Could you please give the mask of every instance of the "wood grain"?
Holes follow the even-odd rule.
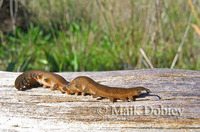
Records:
[[[68,130],[75,131],[81,130],[94,131],[98,130],[103,131],[129,130],[142,131],[151,129],[155,131],[160,129],[167,130],[172,130],[176,129],[176,131],[189,130],[195,130],[200,129],[200,71],[184,70],[158,69],[148,70],[130,70],[116,71],[94,72],[69,72],[57,73],[69,81],[73,80],[76,76],[87,76],[102,84],[110,86],[125,87],[143,86],[150,89],[153,92],[148,95],[145,92],[138,97],[135,102],[123,102],[119,100],[118,102],[112,103],[107,99],[95,99],[90,96],[79,96],[62,94],[58,91],[52,91],[49,89],[41,88],[34,88],[24,91],[18,91],[14,86],[15,78],[21,73],[8,72],[0,71],[0,104],[1,108],[0,115],[0,129],[9,131],[32,130]]]

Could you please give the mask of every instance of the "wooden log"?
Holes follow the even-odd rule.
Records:
[[[50,89],[42,88],[34,88],[24,91],[18,91],[14,86],[14,82],[19,73],[0,71],[0,104],[1,108],[0,115],[0,130],[26,130],[85,130],[94,131],[99,130],[103,131],[118,130],[134,130],[138,131],[149,130],[158,130],[162,129],[166,130],[170,129],[171,130],[175,129],[177,130],[200,129],[200,71],[184,70],[158,69],[148,69],[146,70],[130,70],[116,71],[94,72],[69,72],[57,73],[62,76],[67,80],[70,81],[76,77],[82,75],[87,76],[102,84],[110,86],[125,87],[125,88],[139,86],[143,86],[150,89],[153,92],[149,95],[144,92],[137,98],[135,102],[123,102],[118,99],[118,102],[112,103],[107,99],[96,99],[89,95],[85,96],[80,96],[63,94],[58,91],[51,91]]]

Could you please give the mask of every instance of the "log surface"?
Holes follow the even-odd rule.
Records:
[[[148,95],[144,92],[137,98],[135,102],[123,102],[120,100],[112,104],[108,99],[96,99],[89,95],[85,96],[80,96],[63,94],[58,91],[53,91],[41,87],[37,88],[33,88],[25,91],[18,91],[14,86],[14,82],[19,73],[0,71],[0,104],[1,108],[0,115],[0,130],[16,131],[25,130],[42,130],[46,131],[51,130],[61,130],[76,131],[80,130],[95,131],[97,130],[102,131],[130,130],[131,131],[158,130],[171,130],[175,129],[178,131],[193,129],[194,130],[200,129],[200,71],[184,70],[158,69],[149,69],[145,70],[130,70],[116,71],[94,72],[69,72],[57,73],[69,81],[73,80],[76,76],[87,76],[104,85],[129,88],[128,87],[142,86],[148,88],[153,92]]]

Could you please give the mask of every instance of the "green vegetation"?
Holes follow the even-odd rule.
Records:
[[[174,68],[195,69],[200,70],[200,38],[193,28],[189,29],[185,38],[184,35],[189,22],[199,26],[197,20],[200,15],[200,2],[198,1],[194,4],[194,8],[197,15],[193,16],[192,10],[188,2],[180,0],[175,1],[171,0],[165,1],[154,0],[154,1],[143,0],[139,1],[131,0],[73,0],[39,0],[35,1],[23,0],[22,2],[32,15],[30,15],[30,25],[25,31],[17,27],[13,33],[1,34],[0,53],[0,70],[17,71],[23,71],[31,69],[41,69],[49,71],[87,71],[110,70],[132,69],[149,68],[148,64],[141,54],[140,49],[143,49],[152,64],[156,68],[170,68],[181,42],[185,39],[183,47],[182,47],[177,61]],[[191,22],[189,19],[192,13]]]

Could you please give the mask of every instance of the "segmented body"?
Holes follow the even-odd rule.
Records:
[[[62,91],[63,87],[66,87],[69,82],[65,80],[62,76],[53,73],[40,70],[29,70],[31,71],[27,71],[18,76],[15,81],[15,86],[18,90],[22,90],[26,88],[30,88],[35,87],[42,85],[43,85],[44,88],[50,88],[51,90],[55,90],[57,89],[61,91],[63,93],[68,91]]]
[[[110,87],[103,85],[100,84],[96,82],[90,78],[85,76],[80,76],[76,78],[73,81],[68,84],[68,86],[63,88],[63,91],[67,91],[72,94],[75,93],[77,96],[80,92],[83,96],[84,95],[87,93],[92,94],[94,98],[99,97],[103,97],[107,98],[112,102],[116,101],[114,100],[116,99],[120,99],[124,101],[128,101],[128,99],[132,101],[133,101],[135,96],[137,96],[141,94],[141,91],[145,91],[148,93],[152,92],[149,89],[142,87],[126,88]]]
[[[71,82],[66,81],[62,76],[53,73],[40,70],[31,70],[23,73],[16,78],[15,82],[15,86],[18,90],[22,90],[28,88],[37,87],[43,85],[44,88],[51,88],[49,89],[54,90],[58,89],[63,93],[74,94],[74,92],[77,96],[80,92],[83,96],[87,93],[91,94],[94,98],[99,97],[103,97],[108,98],[113,103],[116,99],[120,99],[124,101],[129,101],[127,100],[133,101],[135,97],[141,94],[141,91],[145,91],[148,93],[152,92],[149,89],[142,87],[127,88],[111,87],[100,84],[96,82],[92,79],[88,77],[84,76],[80,76],[76,78]]]

